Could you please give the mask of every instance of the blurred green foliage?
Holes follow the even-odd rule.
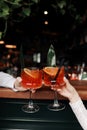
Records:
[[[38,4],[42,1],[40,0],[0,0],[0,19],[4,19],[5,21],[5,27],[3,31],[4,32],[0,32],[0,38],[5,35],[7,29],[8,21],[9,21],[13,22],[11,21],[19,22],[23,20],[25,18],[31,15],[32,15],[32,8],[34,5],[36,5],[34,6],[38,8],[33,8],[34,9],[34,13],[36,12],[35,9],[40,8],[40,4]],[[59,13],[59,12],[63,15],[65,15],[66,11],[66,10],[70,12],[73,18],[74,16],[75,20],[81,22],[81,16],[77,11],[75,5],[73,4],[73,0],[51,0],[51,3],[49,0],[49,4],[51,4],[51,5],[55,10],[55,11]]]

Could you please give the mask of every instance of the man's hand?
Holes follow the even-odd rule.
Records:
[[[22,86],[21,85],[21,81],[22,81],[21,77],[17,77],[15,83],[14,84],[14,88],[19,91],[26,91],[27,89]]]
[[[21,81],[22,81],[21,77],[17,77],[15,83],[14,84],[14,88],[18,91],[26,91],[30,89],[28,87],[28,89],[23,87],[22,85],[21,87]],[[33,92],[31,93],[35,93],[36,90],[33,89],[29,90]]]

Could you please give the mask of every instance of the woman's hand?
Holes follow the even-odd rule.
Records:
[[[69,101],[73,103],[79,100],[80,98],[77,92],[73,86],[69,83],[68,78],[67,80],[64,76],[64,79],[65,85],[58,89],[57,90],[59,94],[69,99]]]

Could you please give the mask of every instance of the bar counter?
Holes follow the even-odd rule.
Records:
[[[29,99],[30,93],[29,95],[29,91],[21,92],[14,92],[13,90],[6,88],[2,88],[1,86],[0,91],[0,98],[12,98],[25,99]],[[43,87],[37,90],[36,91],[36,92],[32,94],[32,99],[37,99],[48,100],[52,100],[54,97],[54,91],[49,88],[51,87],[41,86]],[[87,100],[87,81],[83,80],[76,80],[78,81],[74,80],[69,82],[75,87],[79,94],[82,99],[83,100]],[[66,100],[66,98],[62,96],[58,95],[58,99],[62,100]]]

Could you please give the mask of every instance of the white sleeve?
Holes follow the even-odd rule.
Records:
[[[0,86],[8,88],[10,88],[14,91],[18,91],[14,88],[14,83],[16,79],[12,76],[6,73],[2,72],[0,72]]]
[[[81,99],[80,98],[77,102],[73,103],[69,103],[73,111],[77,118],[77,119],[84,130],[87,130],[87,111]]]

